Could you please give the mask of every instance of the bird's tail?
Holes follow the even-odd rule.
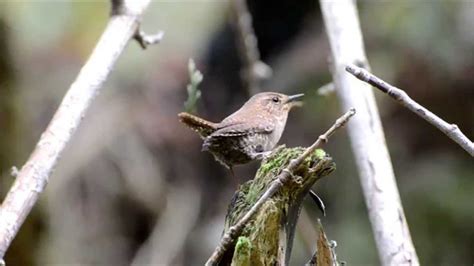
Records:
[[[180,121],[190,128],[197,132],[203,139],[205,138],[214,132],[217,128],[217,124],[206,120],[201,118],[185,112],[182,112],[178,114]]]

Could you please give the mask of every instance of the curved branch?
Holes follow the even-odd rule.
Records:
[[[38,199],[40,193],[45,189],[50,175],[65,147],[74,134],[92,101],[113,68],[114,64],[130,40],[137,32],[141,16],[151,0],[112,0],[112,11],[107,26],[90,57],[79,73],[76,79],[71,85],[50,123],[40,138],[34,150],[25,164],[20,170],[14,183],[0,208],[0,260],[1,260],[24,221]]]

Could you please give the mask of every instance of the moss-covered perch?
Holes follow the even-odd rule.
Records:
[[[326,143],[336,130],[344,126],[356,113],[356,109],[352,108],[336,120],[334,124],[311,145],[307,148],[289,148],[279,147],[264,161],[254,180],[243,185],[235,195],[228,212],[225,229],[219,243],[205,264],[206,266],[223,265],[244,265],[248,264],[257,265],[287,265],[291,254],[291,249],[296,221],[300,211],[302,201],[313,184],[319,179],[334,170],[334,165],[331,158],[323,151],[317,149],[322,143]]]
[[[302,204],[304,198],[313,184],[322,177],[327,175],[336,169],[331,157],[329,157],[323,150],[318,149],[305,159],[294,173],[301,178],[297,182],[293,182],[283,186],[281,190],[263,204],[252,220],[244,228],[233,247],[227,250],[219,265],[287,265],[290,257],[295,227]],[[240,186],[231,203],[226,217],[225,226],[225,232],[240,219],[254,204],[267,189],[282,170],[287,167],[290,161],[298,157],[305,149],[300,147],[294,148],[287,148],[280,146],[266,159],[262,163],[254,179]]]

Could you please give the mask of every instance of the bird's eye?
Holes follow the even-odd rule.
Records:
[[[276,103],[280,102],[280,101],[279,97],[276,97],[276,96],[272,98],[272,101]]]

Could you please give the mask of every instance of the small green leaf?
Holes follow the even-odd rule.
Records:
[[[198,70],[197,71],[196,66],[193,60],[194,59],[190,59],[188,63],[188,69],[190,81],[186,88],[187,89],[188,97],[184,104],[185,110],[185,111],[190,113],[194,113],[196,110],[197,101],[199,100],[201,96],[201,92],[198,88],[198,85],[202,82],[203,78],[203,77],[202,73]]]
[[[190,59],[188,63],[188,70],[189,76],[192,76],[195,71],[196,67],[195,69],[195,63],[193,59]]]

